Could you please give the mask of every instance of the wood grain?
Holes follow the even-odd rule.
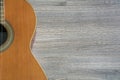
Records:
[[[59,0],[61,1],[55,0],[30,0],[28,1],[32,4],[37,16],[37,26],[35,42],[34,42],[32,50],[35,56],[42,65],[46,72],[49,79],[50,80],[120,80],[120,34],[120,21],[120,0]]]

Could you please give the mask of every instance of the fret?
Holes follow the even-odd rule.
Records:
[[[2,9],[0,12],[3,13],[5,12],[3,11]]]
[[[5,2],[1,1],[0,4],[1,5]]]
[[[0,19],[2,17],[4,17],[4,15],[0,15]]]
[[[0,19],[1,22],[4,22],[4,19]]]

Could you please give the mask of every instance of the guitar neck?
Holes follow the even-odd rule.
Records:
[[[4,23],[5,19],[4,10],[4,0],[0,0],[0,23]]]

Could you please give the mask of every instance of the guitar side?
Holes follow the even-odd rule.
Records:
[[[0,80],[47,80],[47,79],[42,69],[37,62],[31,53],[30,45],[31,39],[32,36],[35,31],[36,20],[34,12],[31,6],[24,0],[5,0],[5,18],[12,27],[14,32],[14,39],[12,43],[9,48],[2,52],[0,52]]]

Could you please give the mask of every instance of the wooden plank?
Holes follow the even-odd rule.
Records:
[[[35,10],[37,10],[36,13],[37,17],[39,17],[38,20],[38,22],[55,22],[53,23],[58,22],[75,22],[73,23],[80,22],[91,22],[89,21],[93,22],[97,21],[101,23],[103,23],[100,21],[107,22],[105,21],[110,22],[112,21],[110,20],[117,22],[115,21],[119,21],[120,18],[119,17],[120,9],[119,8],[120,6],[112,6],[108,7],[110,6],[104,7],[106,6],[99,7],[94,6],[90,7],[64,7],[64,10],[63,7],[54,7],[56,8],[51,7],[51,11],[50,8],[46,7],[47,8],[40,8]]]
[[[53,23],[57,22],[61,23],[59,22],[65,22],[69,23],[73,22],[75,23],[90,22],[94,22],[101,23],[101,24],[105,22],[109,22],[113,21],[114,22],[118,22],[120,20],[119,16],[120,18],[119,14],[120,10],[114,11],[115,10],[102,11],[104,10],[99,11],[95,10],[96,11],[92,10],[94,11],[89,10],[91,11],[82,11],[84,12],[80,11],[65,11],[67,12],[61,11],[56,11],[58,12],[52,11],[46,11],[38,12],[36,13],[38,18],[38,22],[43,22],[41,23],[46,22],[55,22]]]
[[[66,5],[66,0],[29,0],[30,4],[31,2],[34,7],[39,6],[62,6]]]
[[[32,7],[34,8],[36,12],[45,11],[65,11],[63,12],[70,11],[83,11],[90,10],[88,11],[92,10],[96,10],[100,11],[98,10],[103,9],[105,11],[107,10],[105,9],[111,10],[115,10],[119,9],[120,5],[113,5],[109,6],[109,5],[104,6],[102,5],[103,6],[93,5],[83,6],[85,5],[79,6],[43,6],[39,5],[39,6]]]
[[[120,0],[67,0],[67,4],[65,5],[70,6],[83,6],[81,5],[85,6],[86,4],[86,6],[93,5],[97,5],[101,6],[108,5],[116,5],[120,4]]]

